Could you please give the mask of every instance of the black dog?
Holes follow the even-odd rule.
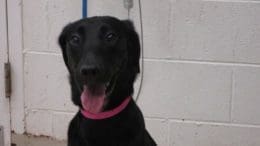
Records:
[[[72,95],[72,101],[81,108],[73,119],[70,124],[68,134],[68,146],[155,146],[155,143],[145,128],[144,119],[142,114],[134,101],[131,97],[133,93],[133,84],[139,71],[140,46],[138,36],[134,29],[133,23],[127,20],[122,21],[112,17],[107,16],[105,17],[95,17],[83,19],[67,25],[63,30],[59,38],[59,43],[62,50],[64,60],[70,74],[70,80]]]

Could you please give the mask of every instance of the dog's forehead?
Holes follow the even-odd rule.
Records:
[[[115,18],[107,17],[92,17],[94,18],[89,18],[85,19],[79,23],[78,22],[77,28],[83,28],[87,31],[99,31],[101,29],[109,29],[107,30],[111,29],[115,31],[120,31],[123,26],[121,21]]]

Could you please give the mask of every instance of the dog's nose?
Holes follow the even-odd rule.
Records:
[[[96,75],[99,71],[98,67],[91,65],[85,65],[81,67],[80,72],[82,75],[92,75],[92,76]]]

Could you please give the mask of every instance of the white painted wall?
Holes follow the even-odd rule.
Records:
[[[142,0],[144,32],[144,54],[145,58],[144,69],[144,83],[139,102],[138,102],[146,118],[147,127],[160,146],[260,146],[260,89],[260,1],[254,0],[171,0]],[[23,0],[22,6],[23,10],[23,38],[24,48],[23,52],[25,113],[25,132],[37,135],[47,135],[61,140],[66,139],[66,128],[76,109],[70,101],[70,94],[67,79],[67,74],[57,42],[58,35],[65,24],[81,17],[81,1],[61,0]],[[123,18],[127,18],[127,12],[123,7],[122,0],[89,0],[89,15],[107,15],[111,14]],[[138,31],[140,31],[138,1],[134,0],[134,7],[129,16],[135,21]]]

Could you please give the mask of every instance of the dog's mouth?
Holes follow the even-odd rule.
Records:
[[[83,87],[83,90],[81,94],[81,100],[82,108],[87,111],[94,114],[102,112],[104,108],[108,102],[109,99],[107,97],[111,95],[115,86],[116,76],[113,76],[110,81],[103,83],[85,83]]]
[[[84,87],[83,91],[81,95],[81,101],[83,109],[88,111],[92,113],[97,113],[101,112],[105,103],[105,101],[106,93],[105,95],[106,87],[103,85],[95,85],[87,86],[89,85],[84,85]]]

